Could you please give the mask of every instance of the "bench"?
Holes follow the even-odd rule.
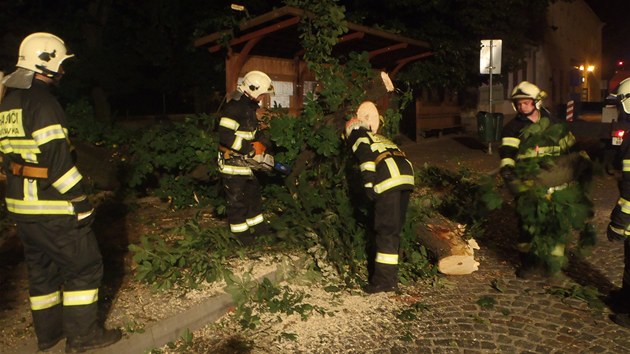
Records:
[[[463,130],[461,119],[461,109],[457,106],[446,106],[440,105],[432,106],[416,104],[416,141],[420,138],[425,138],[430,135],[436,135],[440,136],[444,133],[451,132],[459,132]]]

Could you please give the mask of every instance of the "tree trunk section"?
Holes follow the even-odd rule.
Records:
[[[438,269],[441,273],[449,275],[460,275],[469,274],[478,269],[479,263],[474,258],[474,250],[479,248],[476,242],[472,239],[467,241],[462,238],[464,229],[463,225],[457,224],[439,215],[431,217],[423,224],[418,227],[417,232],[419,242],[431,253],[437,258],[437,263]]]

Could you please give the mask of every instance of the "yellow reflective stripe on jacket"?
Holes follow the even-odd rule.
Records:
[[[219,125],[228,129],[236,131],[240,125],[236,120],[226,117],[222,117],[220,120]]]
[[[622,163],[622,172],[630,172],[630,159],[624,159]]]
[[[566,136],[559,140],[558,144],[561,149],[565,151],[569,149],[571,147],[576,144],[576,139],[572,133],[568,132]]]
[[[235,134],[238,137],[240,137],[245,140],[254,140],[256,132],[258,132],[255,130],[253,131],[236,131]]]
[[[38,214],[59,215],[75,215],[73,205],[69,201],[49,200],[21,200],[10,198],[5,199],[8,211],[17,214],[25,214],[34,215]]]
[[[32,296],[28,299],[30,299],[31,310],[35,311],[47,309],[55,306],[61,303],[61,291],[57,291],[52,293],[44,295],[36,296]]]
[[[389,254],[377,252],[375,260],[376,263],[387,264],[394,265],[398,264],[398,254]]]
[[[248,223],[241,223],[239,224],[230,224],[230,228],[231,232],[236,233],[238,233],[246,231],[250,228],[249,227],[247,224]]]
[[[374,186],[374,191],[379,194],[392,188],[402,185],[414,185],[414,176],[402,175],[404,176],[398,176],[389,178],[378,184]]]
[[[517,138],[513,137],[503,137],[502,140],[502,146],[508,146],[513,147],[518,149],[518,148],[520,145],[521,140]]]
[[[235,138],[231,146],[229,147],[233,150],[239,150],[242,148],[242,144],[243,140],[241,137],[237,136],[235,136]]]
[[[264,220],[264,218],[262,214],[259,214],[254,217],[246,219],[246,224],[249,226],[254,226],[259,224],[263,222]]]
[[[398,150],[398,146],[385,137],[379,134],[373,134],[368,131],[368,135],[372,138],[373,142],[370,147],[372,151],[378,152],[380,153],[384,152],[388,150]]]
[[[370,143],[368,138],[366,137],[359,137],[355,142],[352,147],[352,151],[355,152],[359,149],[358,148],[362,143],[367,144],[369,145]]]
[[[630,214],[630,201],[627,200],[621,197],[620,197],[618,201],[618,205],[621,207],[621,211],[626,214]]]
[[[59,124],[54,124],[56,125],[51,125],[33,132],[32,134],[33,138],[39,146],[43,145],[53,140],[60,139],[67,140],[67,131]]]
[[[66,173],[54,182],[52,184],[60,193],[64,194],[78,183],[82,178],[82,176],[78,170],[75,166],[71,167]]]
[[[563,244],[557,244],[551,252],[551,255],[560,257],[564,255],[565,249],[565,245]]]
[[[376,165],[374,161],[369,161],[360,165],[360,171],[368,171],[375,172],[376,170]]]
[[[509,166],[515,166],[515,160],[511,158],[503,158],[500,163],[500,167]]]
[[[24,179],[23,182],[23,190],[24,200],[33,201],[39,200],[38,196],[38,192],[37,183],[35,180],[30,179]]]
[[[225,164],[221,166],[219,166],[219,172],[224,174],[235,175],[245,175],[249,176],[253,175],[253,172],[250,167],[226,165]]]
[[[98,302],[98,288],[94,289],[85,290],[77,291],[63,291],[63,306],[72,306],[89,305]]]
[[[394,187],[407,184],[414,185],[415,181],[413,175],[402,175],[396,163],[393,159],[386,159],[382,161],[386,164],[391,176],[390,177],[375,185],[374,188],[375,193],[379,194]]]
[[[0,151],[6,154],[12,153],[19,154],[25,154],[29,153],[33,154],[37,154],[42,153],[34,139],[4,139],[0,141]]]
[[[535,157],[542,156],[559,156],[561,151],[560,146],[542,146],[537,149],[533,148],[528,149],[524,152],[518,155],[516,159],[522,159]]]

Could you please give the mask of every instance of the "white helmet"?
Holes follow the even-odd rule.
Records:
[[[19,57],[16,66],[25,69],[51,77],[58,73],[62,62],[66,59],[74,56],[73,54],[69,54],[63,40],[52,34],[48,33],[38,32],[27,36],[22,42],[19,49]]]
[[[245,93],[249,96],[254,99],[258,98],[260,95],[269,93],[270,94],[274,94],[274,89],[270,77],[266,74],[260,71],[249,71],[244,77],[242,83],[238,86],[238,90]]]
[[[624,111],[629,114],[630,114],[630,78],[627,78],[622,81],[621,81],[617,90],[617,92],[616,96],[619,100],[622,106]]]
[[[515,111],[517,111],[515,101],[521,99],[530,99],[534,100],[535,105],[537,109],[541,109],[542,105],[542,100],[548,95],[535,85],[527,81],[521,81],[513,90],[511,96],[512,105]]]

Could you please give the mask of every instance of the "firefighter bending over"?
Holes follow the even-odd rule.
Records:
[[[345,134],[347,141],[359,163],[365,191],[369,199],[374,202],[374,223],[376,254],[374,260],[374,271],[369,276],[369,282],[364,291],[370,294],[382,292],[389,292],[397,290],[400,236],[404,223],[410,195],[414,187],[414,174],[412,165],[406,158],[404,153],[392,142],[383,136],[377,134],[379,123],[378,111],[372,102],[366,101],[359,108],[357,118],[353,118],[346,123]],[[364,119],[362,112],[366,111],[371,117]]]
[[[61,339],[66,338],[66,352],[80,352],[109,345],[122,338],[119,330],[104,330],[97,322],[98,289],[101,284],[103,269],[102,257],[91,224],[94,217],[94,210],[87,197],[82,176],[75,165],[71,152],[65,115],[60,104],[50,91],[50,86],[59,82],[63,73],[62,62],[71,57],[61,39],[49,33],[35,33],[25,37],[20,46],[16,71],[4,78],[3,83],[11,90],[0,106],[0,150],[4,155],[3,167],[7,174],[6,205],[10,216],[16,221],[18,235],[22,242],[28,270],[30,301],[35,333],[37,337],[39,350],[52,349]]]
[[[231,93],[227,103],[222,112],[219,124],[219,140],[220,144],[218,162],[227,204],[227,216],[230,230],[243,245],[247,246],[253,244],[257,236],[267,232],[267,228],[262,211],[262,200],[260,186],[252,168],[251,158],[264,153],[266,149],[270,147],[270,143],[261,133],[256,113],[259,103],[263,96],[274,92],[271,79],[265,73],[258,71],[251,71],[246,74],[235,92]]]

